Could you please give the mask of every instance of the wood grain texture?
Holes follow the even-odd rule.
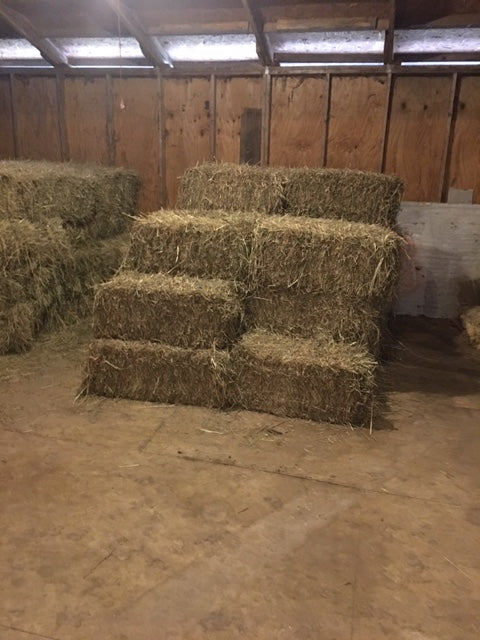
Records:
[[[15,146],[13,126],[11,104],[10,78],[7,76],[2,76],[0,79],[0,158],[5,159],[15,158]]]
[[[323,77],[273,77],[270,140],[270,164],[278,166],[320,166],[322,162],[322,153],[325,129],[324,117],[326,94],[326,81]]]
[[[168,206],[173,207],[176,203],[179,184],[179,179],[187,168],[196,164],[210,159],[210,129],[211,125],[210,108],[210,82],[208,78],[195,78],[191,79],[163,79],[163,99],[165,123],[166,184]]]
[[[327,148],[327,167],[348,168],[377,171],[381,162],[385,110],[387,105],[387,78],[380,76],[338,76],[332,78],[329,126]]]
[[[16,112],[18,133],[18,154],[20,158],[39,159],[57,161],[61,161],[61,148],[56,81],[55,77],[36,77],[16,76],[14,81],[15,91],[15,101],[14,108]]]
[[[135,169],[142,178],[142,188],[140,198],[140,210],[145,211],[151,211],[160,208],[160,155],[159,112],[160,106],[157,80],[153,78],[116,78],[113,82],[114,107],[115,155],[115,165]]]
[[[96,78],[66,77],[65,82],[65,111],[70,159],[80,162],[94,162],[108,165],[107,128],[106,116],[107,112],[106,103],[106,83],[105,78]]]
[[[404,200],[435,202],[439,200],[443,156],[450,98],[451,78],[447,77],[407,76],[409,77],[396,77],[394,83],[389,134],[387,143],[386,172],[398,174],[405,182]]]
[[[216,120],[216,160],[238,163],[240,158],[240,141],[241,119],[244,110],[248,108],[263,109],[263,81],[261,77],[240,77],[236,78],[217,78]]]
[[[453,141],[449,173],[450,177],[449,186],[460,189],[474,189],[474,203],[480,203],[480,77],[473,76],[461,78],[460,90],[453,136]]]

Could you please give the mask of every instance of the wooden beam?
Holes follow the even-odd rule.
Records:
[[[167,51],[154,36],[147,34],[142,24],[135,11],[126,6],[119,0],[104,0],[117,16],[130,33],[138,42],[146,58],[155,66],[159,68],[164,68],[166,67],[173,68],[173,63]]]
[[[390,70],[387,77],[387,91],[383,129],[380,164],[379,170],[382,174],[385,171],[386,163],[388,139],[390,130],[391,115],[391,111],[393,95],[393,82],[392,73]]]
[[[216,86],[217,86],[215,74],[211,74],[210,78],[209,97],[210,128],[210,160],[215,162],[216,152]]]
[[[272,78],[267,69],[266,71],[263,86],[263,102],[262,125],[262,153],[261,164],[269,166],[270,161],[270,141],[271,119],[272,97]]]
[[[116,155],[115,123],[114,112],[114,92],[112,75],[109,72],[106,76],[106,131],[108,155],[108,164],[115,167]]]
[[[264,20],[260,9],[250,0],[242,0],[242,4],[248,16],[248,18],[255,36],[257,45],[257,53],[261,62],[265,66],[272,66],[274,62],[270,45],[264,30]]]
[[[15,157],[17,160],[20,156],[17,115],[15,95],[15,77],[13,74],[9,74],[10,95],[11,118],[13,129],[13,134]]]
[[[58,121],[59,135],[61,147],[61,158],[63,162],[70,160],[69,147],[67,128],[65,106],[65,78],[62,72],[56,74],[56,87],[57,99]]]
[[[385,32],[384,50],[384,54],[383,59],[384,64],[393,64],[394,60],[394,40],[395,34],[396,12],[396,0],[389,0],[389,13],[388,26]]]
[[[327,164],[328,148],[329,126],[330,119],[331,97],[331,93],[332,81],[331,74],[327,71],[326,76],[327,90],[325,102],[324,117],[324,138],[323,140],[321,166],[325,168]]]
[[[457,72],[452,75],[452,83],[450,101],[446,134],[444,152],[442,160],[442,169],[439,190],[440,202],[446,202],[448,198],[450,175],[450,167],[456,118],[457,116],[460,88],[460,84]]]
[[[41,36],[29,19],[17,11],[0,3],[0,16],[14,29],[24,38],[39,50],[43,58],[53,66],[62,67],[69,67],[68,56],[60,49],[48,38]]]
[[[363,54],[360,52],[358,53],[290,53],[275,54],[274,57],[275,62],[282,63],[293,63],[297,64],[310,63],[342,63],[349,62],[353,63],[357,62],[382,64],[382,55],[374,53]]]

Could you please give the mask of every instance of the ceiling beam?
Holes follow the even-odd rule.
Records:
[[[394,40],[395,34],[396,12],[396,0],[389,0],[389,7],[388,26],[385,32],[384,51],[384,64],[393,64],[394,60]]]
[[[312,64],[318,64],[325,63],[327,64],[338,63],[342,64],[359,62],[364,63],[370,63],[383,64],[382,55],[374,53],[363,54],[360,52],[356,53],[283,53],[275,54],[274,58],[276,63]]]
[[[56,67],[69,67],[68,56],[59,48],[48,38],[41,36],[35,27],[26,16],[0,2],[0,16],[17,32],[39,50],[41,55],[47,62]]]
[[[248,16],[248,18],[255,36],[257,45],[257,53],[261,62],[265,66],[272,66],[274,62],[270,45],[264,30],[264,20],[260,9],[250,0],[242,0],[242,4]]]
[[[155,37],[148,34],[141,22],[136,12],[129,8],[119,0],[105,0],[106,4],[112,9],[129,32],[138,42],[142,51],[147,59],[156,67],[161,68],[173,68],[173,63],[168,53]]]

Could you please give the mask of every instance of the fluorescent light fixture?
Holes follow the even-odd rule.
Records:
[[[480,66],[480,61],[424,61],[426,62],[419,61],[411,62],[405,61],[400,63],[403,66],[456,66],[454,67],[461,66],[459,67],[468,66]]]
[[[11,61],[38,60],[43,60],[39,50],[31,44],[25,39],[6,39],[2,38],[0,41],[0,61],[7,60]]]
[[[374,67],[383,66],[383,62],[377,62],[379,63],[371,62],[283,62],[278,65],[281,67],[363,67]]]
[[[258,60],[256,49],[256,41],[254,35],[248,34],[224,34],[220,35],[157,36],[159,43],[165,48],[173,62],[222,62]]]
[[[453,52],[460,52],[471,53],[480,52],[480,28],[470,28],[466,29],[456,28],[432,28],[430,29],[418,29],[396,30],[394,46],[395,53],[420,53],[439,54]]]
[[[363,31],[301,32],[275,33],[269,33],[268,36],[275,54],[383,54],[385,32],[376,30],[365,30]]]
[[[66,54],[68,58],[83,59],[112,59],[123,58],[144,60],[145,58],[136,39],[128,37],[116,38],[111,37],[105,38],[86,37],[84,38],[56,38],[52,41]]]

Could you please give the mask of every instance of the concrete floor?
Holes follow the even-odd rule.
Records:
[[[399,323],[395,359],[386,369],[390,408],[373,433],[246,412],[223,413],[197,408],[175,407],[91,398],[73,403],[89,334],[84,325],[43,342],[27,355],[0,358],[0,639],[101,640],[299,639],[326,640],[477,640],[480,636],[480,358],[447,323]]]

